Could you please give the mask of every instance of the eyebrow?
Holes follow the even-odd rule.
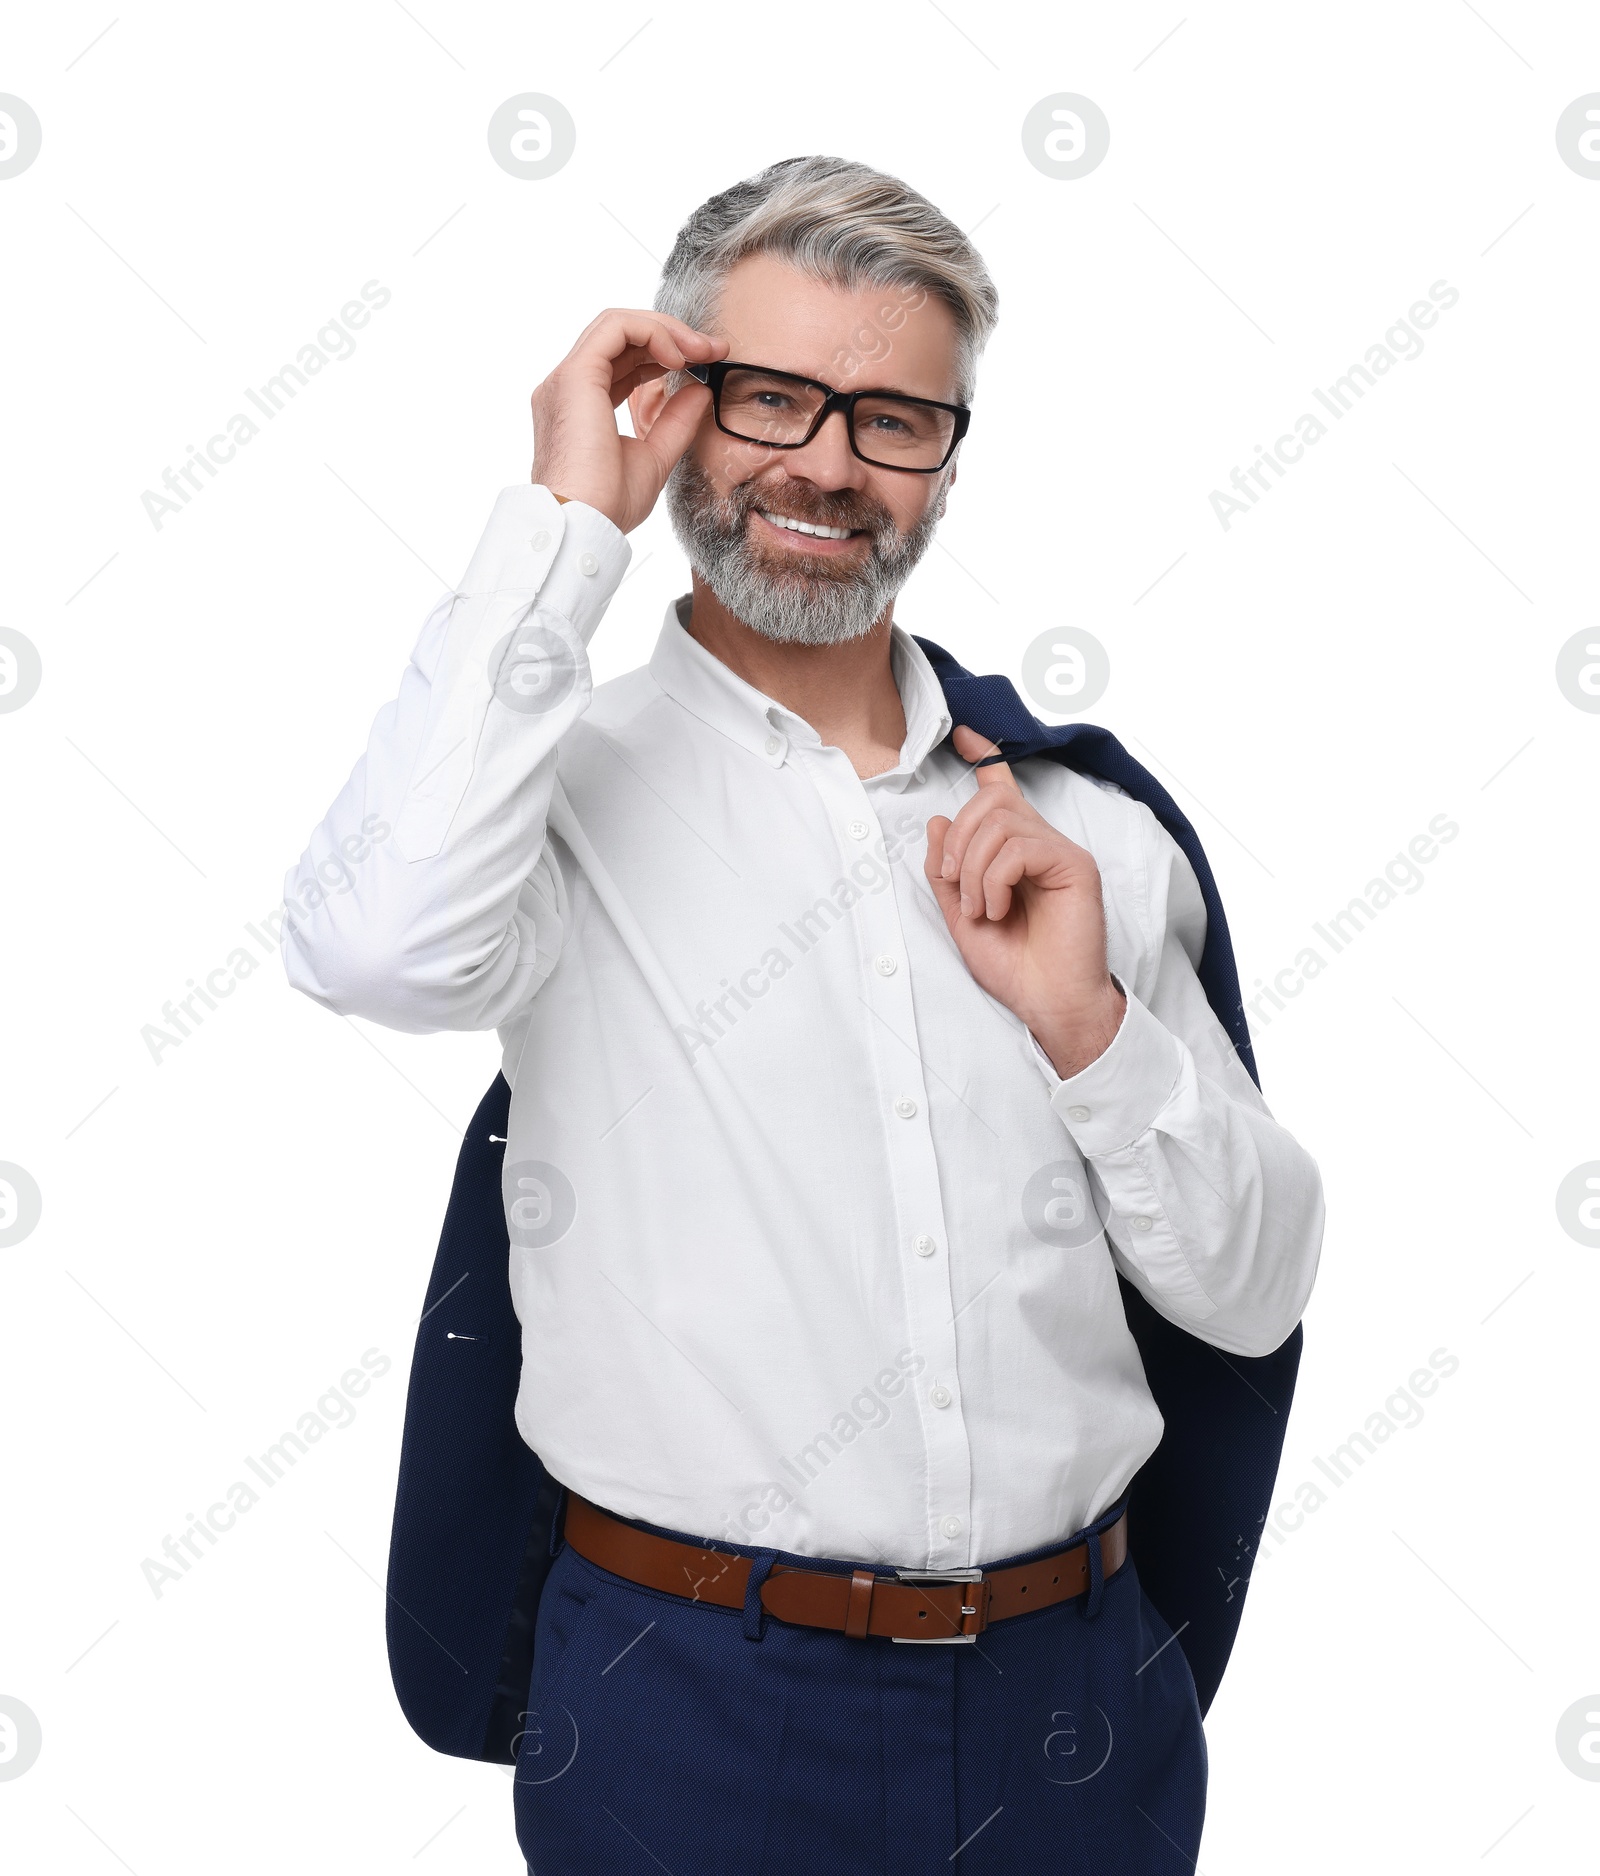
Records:
[[[866,394],[884,394],[910,398],[915,400],[945,404],[952,400],[936,398],[924,393],[913,393],[896,386],[858,386],[854,388]],[[825,384],[825,380],[813,378],[808,374],[777,367],[763,367],[765,369],[804,379],[815,384]],[[843,392],[844,387],[829,387]]]

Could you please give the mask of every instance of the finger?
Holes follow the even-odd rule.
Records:
[[[980,788],[964,803],[956,815],[951,833],[946,837],[942,873],[945,878],[955,878],[962,871],[968,846],[978,830],[993,814],[1021,814],[1033,823],[1042,819],[1015,788]]]
[[[954,727],[952,741],[957,751],[975,770],[977,793],[968,800],[957,814],[955,837],[945,845],[948,863],[943,871],[946,878],[954,877],[959,869],[966,845],[979,821],[999,802],[1009,796],[1014,803],[1022,800],[1021,791],[1010,765],[1000,760],[977,766],[983,759],[998,752],[998,745],[965,724]]]
[[[692,440],[711,405],[711,393],[708,387],[691,380],[669,398],[645,437],[630,440],[632,447],[644,450],[651,459],[662,484]]]
[[[580,334],[574,351],[602,333],[625,331],[637,341],[643,333],[652,328],[660,328],[674,332],[686,340],[692,336],[706,337],[684,321],[651,308],[629,308],[607,307],[598,312]]]
[[[612,363],[613,376],[610,391],[612,405],[615,409],[641,384],[664,377],[676,366],[656,360],[645,347],[631,347]]]
[[[983,911],[991,921],[1003,921],[1012,909],[1014,888],[1024,879],[1038,876],[1050,866],[1052,858],[1046,843],[1030,835],[1013,835],[1004,840],[983,870],[978,889]]]
[[[958,725],[953,729],[952,740],[959,754],[974,767],[980,789],[1007,785],[1021,793],[1010,765],[1003,761],[985,761],[999,753],[999,745],[966,725]]]
[[[631,349],[671,369],[681,369],[686,363],[718,357],[727,349],[727,340],[698,331],[681,320],[643,309],[609,309],[590,324],[569,355],[574,364],[582,363],[592,371],[618,360]]]
[[[688,363],[670,334],[658,334],[645,346],[632,346],[611,361],[611,376],[610,395],[613,408],[618,407],[636,384],[664,376]]]
[[[681,368],[689,362],[673,334],[659,331],[642,343],[629,345],[608,358],[614,394],[617,379],[639,368],[651,368],[658,375]]]
[[[611,395],[614,408],[620,405],[640,385],[665,376],[667,369],[651,361],[640,364],[622,376],[615,378],[611,388]]]
[[[1008,844],[1018,839],[1037,840],[1036,831],[1024,818],[1001,811],[986,817],[966,845],[960,861],[959,890],[962,913],[969,917],[989,916],[1000,917],[1005,913],[993,910],[986,892],[986,878],[997,857]],[[1005,896],[1008,909],[1010,896],[1008,891]]]
[[[948,926],[953,929],[960,915],[959,886],[956,880],[944,878],[942,870],[944,847],[952,822],[945,816],[934,816],[928,821],[924,870],[937,904],[944,915]]]
[[[953,822],[946,816],[932,816],[927,823],[924,863],[925,875],[937,889],[945,883],[942,868],[946,839]]]

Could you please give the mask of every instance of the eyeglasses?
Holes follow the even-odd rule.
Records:
[[[687,374],[712,389],[714,420],[726,435],[778,449],[795,449],[808,445],[834,410],[844,414],[852,452],[861,460],[877,466],[927,474],[943,469],[967,430],[971,413],[967,407],[881,391],[840,392],[806,377],[732,361],[686,365]]]

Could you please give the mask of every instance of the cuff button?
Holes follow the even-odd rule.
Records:
[[[1076,1122],[1083,1122],[1089,1120],[1091,1111],[1087,1106],[1075,1105],[1067,1109],[1068,1118]]]
[[[578,560],[579,569],[585,576],[592,576],[599,571],[599,561],[593,553],[585,552]]]

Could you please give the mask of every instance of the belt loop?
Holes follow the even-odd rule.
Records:
[[[563,1485],[558,1484],[551,1517],[548,1546],[548,1553],[551,1558],[556,1557],[565,1544],[564,1531],[564,1516],[567,1500],[567,1488]]]
[[[853,1572],[844,1633],[855,1639],[863,1638],[869,1633],[871,1608],[875,1586],[875,1575],[870,1569],[858,1568]]]
[[[1097,1619],[1100,1613],[1104,1583],[1104,1566],[1099,1529],[1092,1529],[1086,1539],[1089,1585],[1083,1606],[1083,1617],[1087,1620]]]
[[[776,1552],[772,1550],[758,1550],[753,1557],[746,1588],[743,1611],[743,1634],[748,1641],[762,1640],[767,1614],[761,1602],[761,1590],[776,1561]]]

